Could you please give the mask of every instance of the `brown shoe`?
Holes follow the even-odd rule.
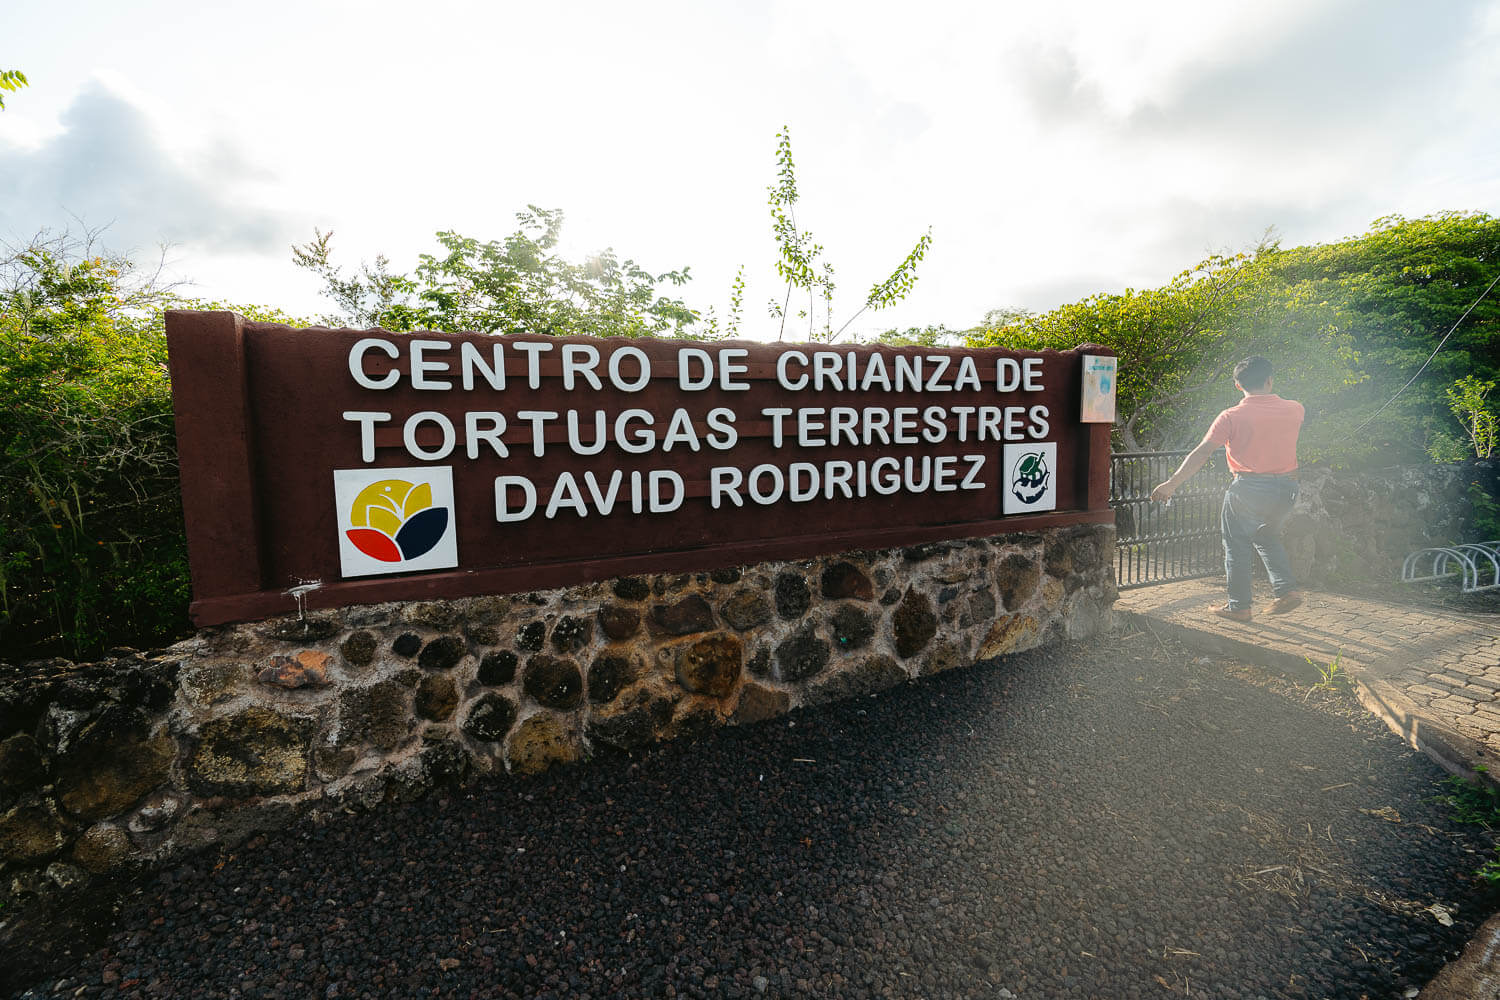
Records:
[[[1301,605],[1304,599],[1304,592],[1293,590],[1277,598],[1266,609],[1267,613],[1277,615],[1286,613]]]
[[[1246,623],[1252,621],[1252,612],[1248,609],[1230,609],[1227,605],[1222,607],[1214,609],[1213,613],[1217,616],[1237,622]]]

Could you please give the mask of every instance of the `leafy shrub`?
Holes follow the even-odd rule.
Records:
[[[95,234],[42,233],[27,243],[0,250],[0,484],[0,657],[17,660],[46,655],[89,656],[116,645],[151,646],[187,633],[190,592],[163,318],[168,307],[233,308],[252,318],[300,323],[274,310],[184,300],[125,257],[95,251]]]
[[[1492,456],[1500,442],[1500,407],[1488,400],[1496,385],[1495,380],[1481,380],[1469,374],[1455,381],[1445,392],[1450,409],[1462,428],[1476,457],[1483,459]]]
[[[1269,238],[1249,254],[1210,258],[1159,288],[1096,295],[1040,314],[996,309],[968,339],[969,345],[1064,349],[1089,341],[1114,347],[1120,355],[1116,441],[1125,450],[1192,446],[1217,411],[1239,401],[1229,377],[1236,360],[1256,353],[1276,363],[1275,390],[1308,407],[1300,448],[1301,459],[1380,467],[1438,458],[1456,461],[1464,447],[1482,456],[1494,433],[1483,415],[1485,383],[1500,381],[1500,295],[1483,295],[1500,259],[1500,219],[1481,213],[1444,212],[1412,221],[1396,215],[1377,220],[1366,234],[1326,244],[1283,248]],[[1462,407],[1463,436],[1454,434],[1449,404]],[[1445,398],[1445,385],[1454,385],[1454,397]]]
[[[115,644],[143,644],[184,631],[189,592],[164,337],[159,330],[93,318],[24,328],[8,311],[0,317],[0,478],[10,485],[0,494],[0,528],[6,541],[0,567],[0,633],[9,656],[59,652],[76,657]]]

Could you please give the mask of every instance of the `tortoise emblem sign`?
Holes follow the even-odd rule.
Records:
[[[1002,501],[1002,513],[1007,514],[1056,510],[1056,484],[1054,472],[1057,459],[1055,442],[1042,443],[1009,443],[1004,446],[1003,466],[1005,473]]]

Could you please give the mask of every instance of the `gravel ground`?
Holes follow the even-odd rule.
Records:
[[[24,996],[195,997],[777,997],[1395,998],[1426,982],[1500,904],[1500,896],[1471,876],[1488,847],[1477,828],[1457,826],[1439,801],[1441,772],[1340,696],[1306,691],[1232,663],[1203,660],[1143,633],[1029,654],[633,758],[611,755],[530,781],[492,780],[373,814],[305,825],[159,875],[131,896],[104,948]],[[1437,903],[1454,916],[1448,928],[1428,908]]]

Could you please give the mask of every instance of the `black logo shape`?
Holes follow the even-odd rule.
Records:
[[[1051,474],[1042,451],[1023,454],[1016,466],[1011,487],[1013,495],[1023,504],[1031,504],[1039,501],[1046,491]]]

